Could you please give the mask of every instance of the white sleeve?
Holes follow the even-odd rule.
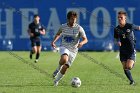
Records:
[[[84,30],[80,25],[79,29],[80,33],[80,37],[86,37],[86,35]]]

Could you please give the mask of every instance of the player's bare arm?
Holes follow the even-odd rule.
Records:
[[[136,28],[136,30],[140,30],[140,26],[136,26],[135,30]]]
[[[45,29],[41,29],[43,30],[40,30],[40,34],[45,35],[46,33],[45,34]]]
[[[62,30],[60,28],[59,30],[55,36],[54,39],[51,44],[53,48],[56,48],[57,46],[56,47],[55,42],[59,39],[62,32]]]
[[[80,48],[85,44],[88,42],[87,37],[83,36],[82,39],[82,41],[78,44],[78,48]]]
[[[140,26],[134,25],[133,24],[133,29],[138,30],[140,30]]]
[[[138,30],[140,30],[140,26],[138,26]]]

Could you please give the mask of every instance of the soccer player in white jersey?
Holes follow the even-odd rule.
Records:
[[[78,48],[82,47],[82,46],[88,42],[84,29],[79,25],[76,23],[77,19],[77,13],[74,11],[69,11],[67,14],[67,23],[63,24],[59,29],[59,30],[54,38],[54,39],[51,44],[53,48],[56,48],[55,42],[61,37],[61,41],[60,50],[61,57],[59,61],[59,64],[56,70],[54,71],[53,76],[55,78],[54,82],[54,86],[57,86],[59,82],[63,77],[67,70],[72,64],[77,54],[78,50]],[[82,39],[80,42],[80,38],[82,38]]]

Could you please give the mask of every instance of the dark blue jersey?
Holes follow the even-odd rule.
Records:
[[[40,24],[42,23],[36,24],[33,22],[29,24],[29,29],[32,31],[30,32],[34,34],[34,38],[37,37],[41,36],[40,35],[40,32],[39,31],[44,29],[44,27]]]
[[[133,31],[139,27],[132,24],[126,23],[124,27],[120,27],[119,24],[114,30],[114,38],[120,41],[120,43],[121,41],[120,52],[125,52],[129,53],[132,52],[130,53],[134,52],[135,48],[136,38],[135,40],[134,32]]]

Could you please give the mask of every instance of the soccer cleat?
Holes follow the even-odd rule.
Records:
[[[132,81],[131,80],[130,85],[135,85],[135,83],[136,82]]]
[[[57,70],[55,70],[53,74],[53,78],[55,78],[59,71]]]
[[[58,81],[54,81],[54,86],[58,86],[59,81],[58,83]]]
[[[37,63],[38,62],[37,58],[34,62]]]

